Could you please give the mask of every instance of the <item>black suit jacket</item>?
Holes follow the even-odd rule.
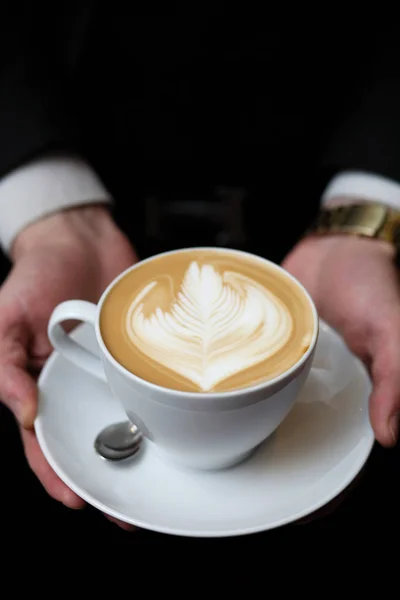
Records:
[[[133,6],[117,0],[113,2],[77,1],[53,3],[50,8],[39,3],[10,3],[1,22],[0,83],[0,177],[34,156],[56,149],[77,152],[92,164],[121,205],[127,197],[139,205],[141,194],[168,187],[201,185],[205,182],[255,185],[261,191],[252,210],[254,237],[268,237],[268,222],[288,221],[287,204],[290,200],[292,221],[298,223],[298,233],[304,227],[328,177],[342,169],[361,169],[400,179],[400,79],[398,61],[397,33],[391,23],[365,13],[363,21],[341,13],[297,13],[285,6],[273,14],[255,14],[249,2],[229,10],[220,3],[175,3],[173,9],[155,1]],[[278,234],[275,224],[271,236]]]

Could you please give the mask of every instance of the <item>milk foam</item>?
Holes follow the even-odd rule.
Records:
[[[245,275],[229,270],[220,273],[210,264],[200,265],[194,260],[186,270],[181,287],[167,311],[158,307],[149,315],[145,316],[144,305],[162,282],[156,279],[145,285],[132,301],[126,315],[126,333],[132,343],[148,357],[189,380],[205,392],[212,390],[216,385],[229,377],[270,358],[285,346],[291,336],[293,328],[293,319],[286,305],[267,288]]]

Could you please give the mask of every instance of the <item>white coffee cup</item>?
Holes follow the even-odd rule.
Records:
[[[99,323],[104,300],[113,287],[134,266],[121,273],[105,290],[97,305],[81,300],[66,301],[57,306],[51,316],[48,327],[49,338],[55,350],[77,366],[107,383],[113,394],[120,402],[128,418],[139,427],[143,434],[161,455],[179,465],[191,468],[210,470],[229,467],[243,460],[274,432],[291,410],[309,374],[316,346],[319,328],[317,311],[310,296],[301,284],[281,267],[265,259],[266,264],[282,272],[302,289],[309,301],[314,321],[314,330],[309,348],[295,365],[274,379],[255,386],[228,392],[202,393],[179,391],[161,387],[138,377],[119,364],[109,352],[102,339]],[[79,320],[94,326],[99,352],[99,357],[83,347],[64,331],[60,323],[69,320]]]

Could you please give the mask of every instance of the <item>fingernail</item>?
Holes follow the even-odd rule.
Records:
[[[397,414],[392,415],[389,420],[389,429],[391,433],[393,440],[394,444],[398,443],[397,442],[399,429],[399,423],[400,413],[395,413]]]
[[[83,508],[85,504],[83,500],[79,497],[72,491],[68,489],[63,491],[61,498],[62,503],[67,507],[74,510],[79,510]]]
[[[32,409],[33,408],[29,405],[18,401],[18,403],[16,406],[16,415],[18,420],[20,424],[23,428],[32,428],[35,416],[33,413]]]
[[[137,528],[133,525],[128,524],[120,525],[120,527],[124,530],[128,532],[133,532],[137,530]]]

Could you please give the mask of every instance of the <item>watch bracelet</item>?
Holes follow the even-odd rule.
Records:
[[[363,203],[359,201],[357,203],[321,208],[316,218],[307,232],[309,235],[344,234],[379,239],[389,242],[394,246],[396,255],[396,263],[399,267],[400,261],[400,211],[397,211],[383,204],[367,202]]]

